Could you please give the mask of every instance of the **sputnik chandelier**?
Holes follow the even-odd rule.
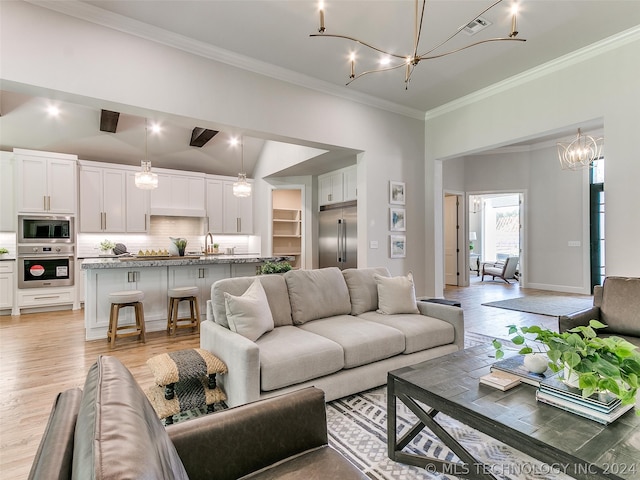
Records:
[[[311,34],[310,37],[341,38],[357,43],[382,54],[381,67],[376,69],[369,70],[356,74],[355,53],[350,54],[350,71],[349,80],[346,85],[368,74],[405,68],[405,89],[407,89],[412,73],[420,61],[439,58],[456,53],[480,44],[504,41],[514,41],[525,42],[525,39],[517,38],[517,4],[513,3],[511,22],[511,30],[508,37],[500,37],[481,40],[459,48],[436,54],[437,50],[473,24],[485,25],[485,20],[480,17],[504,0],[497,0],[466,23],[461,26],[450,36],[422,54],[418,53],[419,46],[425,12],[426,0],[422,0],[422,8],[420,13],[419,6],[419,0],[415,0],[415,13],[414,36],[411,54],[399,54],[390,52],[354,37],[346,35],[326,33],[324,6],[320,3],[320,26],[317,34]],[[393,65],[391,59],[396,60]]]
[[[557,144],[559,159],[561,165],[561,169],[566,170],[577,170],[589,167],[596,160],[600,158],[604,140],[604,137],[595,138],[591,136],[582,134],[579,128],[578,133],[574,140],[569,143],[558,142]]]

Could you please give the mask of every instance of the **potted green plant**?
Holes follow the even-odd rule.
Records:
[[[534,348],[528,344],[526,335],[535,335],[534,341],[538,350],[545,353],[548,360],[548,367],[556,373],[564,369],[565,383],[572,375],[577,381],[577,387],[581,389],[583,397],[588,397],[599,391],[608,391],[620,399],[623,404],[635,403],[639,385],[640,369],[640,352],[637,347],[624,339],[616,336],[599,337],[596,331],[607,326],[596,320],[591,320],[588,326],[580,326],[563,333],[556,332],[536,326],[523,327],[509,326],[509,334],[513,343],[521,347],[518,353],[525,355],[535,353]],[[502,342],[496,339],[493,343],[497,359],[502,358],[504,354]],[[636,413],[640,416],[640,408]]]
[[[0,256],[2,256],[8,253],[9,253],[8,249],[4,248],[5,247],[0,247]]]
[[[180,256],[184,256],[187,243],[187,240],[184,238],[174,238],[170,237],[178,252],[179,257]]]
[[[115,243],[109,240],[105,239],[99,245],[100,249],[103,254],[107,254],[111,252],[115,246]]]
[[[219,243],[213,243],[212,248],[213,246],[213,253],[219,253]]]
[[[260,274],[269,274],[284,273],[292,269],[292,267],[289,262],[284,261],[278,262],[274,262],[268,261],[260,267]]]

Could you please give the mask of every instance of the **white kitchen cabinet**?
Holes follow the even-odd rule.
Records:
[[[75,287],[53,287],[51,288],[39,288],[17,289],[17,298],[18,306],[20,309],[27,308],[31,308],[48,307],[62,305],[71,305],[75,304]]]
[[[174,266],[168,267],[168,287],[171,288],[197,286],[199,290],[198,299],[201,317],[202,320],[206,315],[206,301],[211,298],[211,286],[218,280],[230,277],[230,264],[217,264],[215,265],[206,265]],[[189,315],[189,307],[187,302],[180,302],[179,316],[184,317]]]
[[[206,216],[205,187],[205,181],[204,174],[199,174],[192,172],[189,175],[179,171],[169,171],[161,169],[154,169],[153,171],[158,174],[158,188],[151,191],[150,198],[150,214],[155,215],[173,215],[202,217]]]
[[[76,155],[69,155],[18,149],[14,149],[17,172],[17,208],[19,213],[38,213],[75,214],[77,210],[77,190]]]
[[[126,172],[118,169],[96,167],[86,163],[81,162],[79,175],[80,193],[80,221],[79,232],[87,233],[104,232],[126,232],[126,227],[126,192],[125,188]]]
[[[0,176],[0,232],[12,232],[16,231],[16,217],[14,197],[14,162],[12,153],[2,151],[0,154],[0,172],[2,172]]]
[[[254,276],[258,274],[258,268],[264,264],[262,263],[230,263],[231,268],[230,277],[237,277]]]
[[[356,200],[357,196],[357,165],[348,167],[318,176],[319,206],[348,201]]]
[[[108,296],[111,292],[126,290],[139,290],[144,292],[143,306],[145,319],[145,326],[147,331],[157,331],[166,329],[167,301],[167,267],[134,267],[130,268],[100,269],[88,270],[86,283],[85,318],[86,340],[105,338],[109,321],[110,303]],[[133,308],[127,308],[120,311],[119,325],[135,324]]]
[[[223,181],[223,233],[236,234],[253,234],[253,195],[244,198],[233,196],[233,185],[234,181]],[[253,184],[253,180],[248,180],[249,184]]]
[[[15,285],[14,261],[0,261],[0,310],[8,309],[12,309],[14,304],[13,300]]]
[[[223,183],[224,183],[222,179],[213,179],[209,178],[206,183],[206,199],[208,223],[208,231],[215,234],[224,233],[224,226],[223,221],[224,217],[223,212],[223,200],[224,194]]]
[[[126,174],[126,223],[126,231],[130,233],[143,233],[148,231],[149,227],[149,198],[150,194],[149,190],[139,189],[135,184],[135,172],[129,170]]]

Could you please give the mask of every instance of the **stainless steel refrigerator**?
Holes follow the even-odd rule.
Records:
[[[357,267],[357,205],[354,201],[338,204],[321,206],[319,216],[319,268],[335,266],[341,269]]]

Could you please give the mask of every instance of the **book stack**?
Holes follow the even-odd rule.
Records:
[[[487,385],[500,390],[505,391],[510,389],[521,383],[520,382],[520,377],[509,373],[503,372],[499,370],[495,370],[488,374],[482,376],[479,380],[481,384]]]
[[[601,393],[596,393],[589,397],[583,397],[580,389],[568,386],[563,382],[561,377],[555,376],[541,382],[536,393],[536,399],[541,402],[557,407],[606,425],[612,422],[629,410],[633,408],[634,404],[622,405],[620,400],[609,392]]]
[[[495,362],[491,367],[492,372],[500,371],[508,373],[519,377],[520,381],[535,386],[539,386],[542,381],[548,378],[551,378],[557,374],[548,368],[545,372],[540,374],[531,372],[524,366],[524,355],[517,355]]]

